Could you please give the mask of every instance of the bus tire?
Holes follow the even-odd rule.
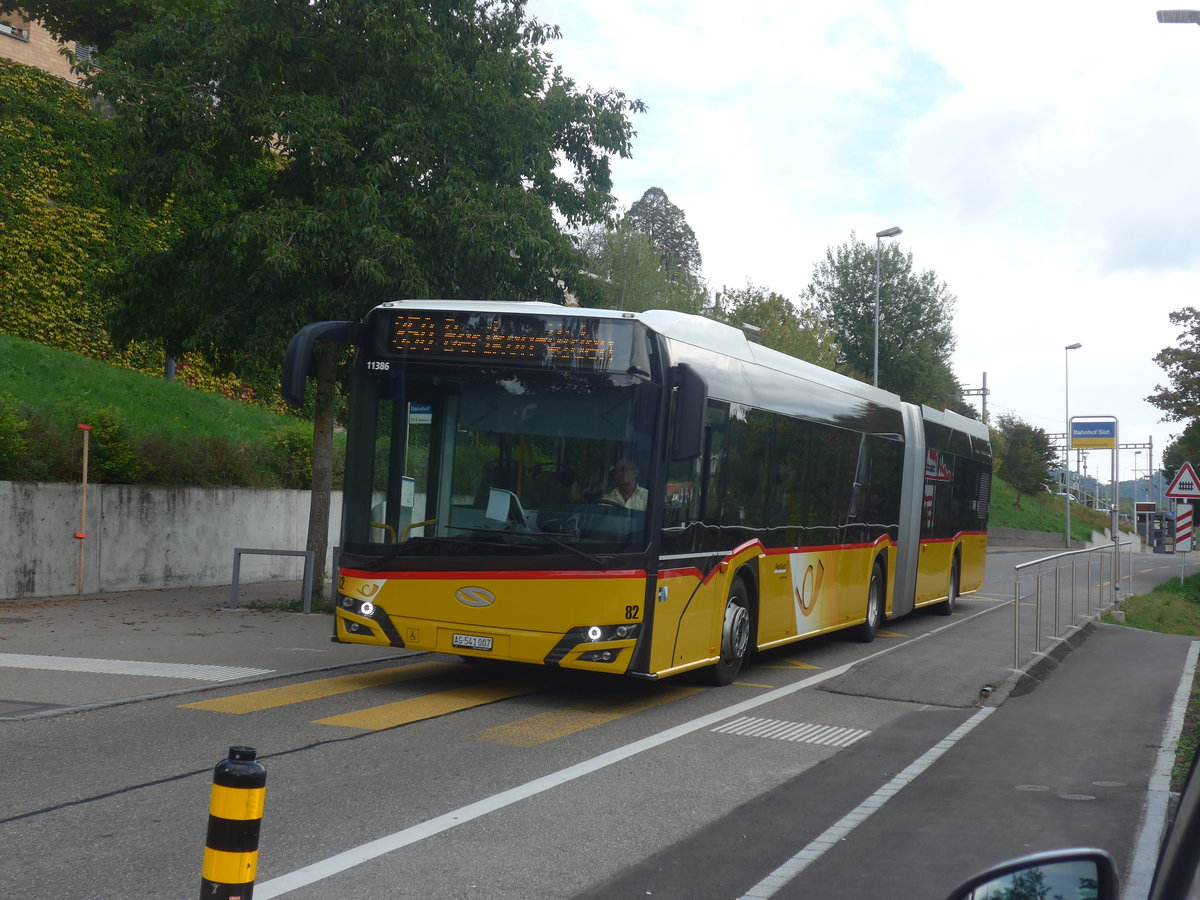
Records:
[[[947,598],[932,608],[937,615],[949,616],[955,611],[959,589],[959,563],[956,555],[952,563],[947,590]]]
[[[748,592],[742,577],[735,577],[731,583],[724,611],[721,631],[720,660],[707,671],[710,682],[717,686],[729,685],[739,673],[749,654],[751,631],[751,618]]]
[[[877,634],[883,618],[884,610],[884,582],[882,568],[877,561],[873,567],[868,590],[866,614],[866,620],[862,623],[855,627],[853,634],[858,641],[865,643],[871,643]]]

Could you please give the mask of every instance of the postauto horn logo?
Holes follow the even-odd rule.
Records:
[[[488,590],[480,587],[470,586],[459,588],[454,594],[459,603],[472,607],[486,607],[492,605],[496,598],[494,594]]]

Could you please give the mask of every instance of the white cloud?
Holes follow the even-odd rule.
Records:
[[[532,0],[529,13],[563,28],[564,38],[550,48],[567,73],[584,85],[617,89],[647,102],[649,112],[635,119],[634,159],[614,164],[615,191],[625,206],[656,185],[683,209],[700,242],[707,277],[714,286],[758,283],[797,297],[828,247],[894,224],[905,228],[899,240],[919,268],[935,270],[958,297],[956,373],[972,387],[988,372],[991,411],[1011,411],[1049,432],[1064,430],[1064,345],[1080,340],[1070,359],[1071,412],[1118,416],[1124,441],[1154,439],[1156,459],[1178,425],[1164,424],[1144,399],[1163,378],[1151,357],[1176,339],[1166,313],[1197,301],[1194,268],[1200,261],[1200,71],[1200,28],[1157,24],[1154,4],[1138,0],[1013,0],[1001,6],[948,0],[849,0],[835,4],[785,4],[764,0],[730,3],[711,0]]]

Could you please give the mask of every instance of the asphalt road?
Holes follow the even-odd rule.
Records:
[[[979,867],[1030,850],[1082,844],[1105,846],[1136,884],[1144,814],[1161,794],[1161,747],[1169,739],[1175,696],[1194,662],[1191,639],[1086,623],[1086,577],[1059,574],[1057,615],[1064,631],[1081,618],[1069,641],[1053,641],[1052,580],[1044,576],[1041,628],[1028,580],[1022,590],[1022,666],[1014,669],[1013,565],[1045,553],[992,553],[986,586],[949,619],[921,613],[888,623],[873,645],[823,638],[760,656],[733,686],[713,690],[686,678],[650,684],[543,670],[467,665],[455,659],[331,645],[325,617],[227,610],[218,594],[166,592],[0,605],[0,748],[9,767],[0,795],[0,887],[24,898],[174,897],[197,893],[213,767],[232,745],[255,746],[269,773],[255,897],[323,898],[802,897],[938,898]],[[1135,591],[1179,573],[1176,557],[1135,556]],[[110,672],[113,662],[149,664]]]

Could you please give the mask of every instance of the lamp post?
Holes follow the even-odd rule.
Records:
[[[877,242],[875,266],[875,293],[874,316],[874,345],[873,386],[878,386],[880,300],[880,264],[881,242],[884,237],[888,238],[900,235],[902,231],[901,227],[893,226],[876,233]]]
[[[1065,541],[1066,549],[1070,549],[1071,545],[1070,474],[1070,461],[1069,454],[1071,443],[1071,429],[1069,409],[1069,351],[1079,349],[1082,345],[1077,342],[1065,346],[1064,359],[1064,397],[1066,426],[1064,438],[1064,486],[1065,520],[1066,524]]]

